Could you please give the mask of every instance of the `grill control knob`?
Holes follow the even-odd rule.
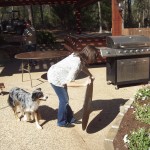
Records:
[[[147,49],[148,52],[150,49]]]
[[[127,53],[127,50],[125,50],[124,53]]]
[[[119,49],[118,53],[122,53]]]
[[[133,50],[130,50],[130,53],[133,53]]]
[[[136,51],[137,52],[139,52],[138,48]]]

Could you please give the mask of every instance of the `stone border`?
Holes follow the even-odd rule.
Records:
[[[128,107],[129,109],[134,100],[134,98],[131,98],[125,103],[126,104],[120,107],[120,111],[118,115],[117,115],[113,124],[110,130],[109,130],[107,135],[105,139],[104,140],[104,146],[106,150],[115,150],[114,147],[113,143],[114,139],[116,136],[121,122],[125,114],[128,110]]]

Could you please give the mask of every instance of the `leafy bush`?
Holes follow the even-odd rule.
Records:
[[[144,86],[143,88],[139,89],[135,95],[135,100],[146,100],[150,99],[150,86]]]
[[[51,33],[47,31],[37,31],[37,43],[40,44],[54,44],[56,40],[52,33]]]
[[[150,130],[147,131],[146,129],[142,128],[138,129],[137,131],[131,132],[130,133],[130,134],[126,136],[126,140],[128,145],[128,148],[131,150],[149,150],[150,146]]]
[[[145,123],[150,124],[150,104],[146,105],[145,103],[145,105],[141,105],[138,103],[134,103],[135,111],[135,118],[140,121]]]
[[[145,123],[150,124],[150,86],[144,86],[143,88],[139,89],[135,95],[135,102],[134,100],[133,105],[135,109],[135,118],[140,121]]]
[[[132,105],[133,106],[135,110],[134,115],[135,113],[135,118],[140,121],[145,123],[146,124],[150,124],[150,86],[145,86],[141,88],[140,88],[135,95],[135,99]],[[124,139],[124,143],[127,143],[128,147],[129,150],[150,150],[150,129],[144,128],[145,127],[138,129],[137,129],[134,131],[130,132],[130,133],[125,135],[123,141]]]

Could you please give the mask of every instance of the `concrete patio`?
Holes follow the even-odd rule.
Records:
[[[40,61],[36,67],[32,69],[32,74],[33,88],[31,87],[28,73],[24,73],[24,80],[22,83],[21,66],[21,61],[17,60],[12,60],[11,62],[7,63],[4,67],[0,67],[0,82],[3,82],[5,84],[4,95],[0,95],[0,119],[1,117],[0,126],[0,150],[7,150],[9,149],[14,150],[69,150],[106,150],[105,146],[104,141],[117,117],[116,117],[120,111],[120,106],[122,106],[131,98],[132,98],[137,90],[142,85],[131,86],[127,87],[123,87],[117,90],[115,88],[113,85],[107,85],[106,78],[106,68],[105,64],[91,65],[89,69],[95,77],[93,94],[92,109],[87,127],[85,131],[82,130],[82,124],[78,124],[71,128],[65,128],[57,126],[57,114],[58,102],[57,97],[51,87],[47,81],[46,77],[46,73],[51,64],[51,61]],[[41,87],[45,94],[49,96],[48,100],[41,102],[39,109],[42,117],[43,118],[39,121],[43,128],[42,130],[38,130],[35,125],[35,123],[23,122],[17,122],[10,107],[8,106],[7,101],[8,93],[11,88],[16,86],[24,89],[30,92],[36,88]],[[76,118],[82,121],[82,108],[84,100],[85,87],[81,87],[79,88],[69,88],[70,104],[74,112]],[[81,74],[77,80],[79,82],[84,82],[87,78]]]

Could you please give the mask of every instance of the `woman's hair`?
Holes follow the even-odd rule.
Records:
[[[79,52],[75,52],[75,54],[81,58],[81,60],[85,62],[91,64],[89,63],[93,63],[96,62],[96,58],[98,53],[97,50],[94,46],[88,45],[83,49],[83,50]]]

